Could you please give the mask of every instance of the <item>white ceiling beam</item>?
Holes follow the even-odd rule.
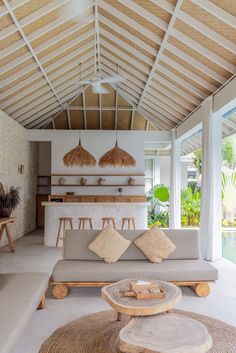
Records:
[[[59,112],[61,112],[61,108],[59,105],[58,107],[50,109],[47,114],[43,115],[43,119],[42,117],[36,117],[36,119],[34,119],[34,121],[29,124],[28,123],[24,125],[24,124],[22,125],[26,128],[34,128],[34,127],[42,122],[46,122],[45,121],[48,117],[51,123],[51,117],[55,114]],[[36,122],[37,120],[37,124]]]
[[[152,4],[153,3],[167,12],[171,14],[173,14],[174,10],[175,7],[172,4],[165,0],[151,0]]]
[[[42,90],[36,91],[36,92],[25,99],[23,101],[12,107],[8,110],[10,115],[15,119],[16,119],[23,115],[23,116],[30,110],[37,106],[42,102],[46,100],[51,97],[51,94],[45,88]],[[63,76],[58,83],[54,85],[57,89],[59,95],[62,90],[69,87],[73,85],[79,80],[75,78],[75,71],[74,71],[68,75]],[[89,63],[86,63],[86,68],[84,68],[83,75],[83,79],[93,72],[92,68],[94,63],[90,61]],[[66,82],[70,79],[72,79],[68,82]],[[74,86],[74,89],[76,89],[76,86]],[[43,97],[40,96],[43,95]]]
[[[39,128],[45,125],[46,121],[50,121],[53,119],[54,122],[55,118],[65,109],[60,108],[52,118],[52,114],[53,116],[52,112],[42,116],[39,115],[36,120],[32,122],[27,124],[27,127],[32,128],[39,127]],[[72,101],[82,93],[82,91],[81,91],[75,95],[74,91],[68,94],[63,97],[63,101],[65,105],[69,105]],[[86,85],[85,89],[87,87]]]
[[[99,128],[101,131],[102,127],[102,96],[103,95],[99,94]]]
[[[149,69],[145,66],[139,62],[132,58],[127,54],[121,50],[105,40],[101,39],[100,41],[102,46],[108,49],[114,53],[128,62],[132,63],[132,65],[137,67],[140,70],[146,74],[150,73],[149,72]]]
[[[78,12],[69,15],[67,14],[57,18],[48,24],[33,32],[29,35],[29,41],[31,42],[39,38],[45,34],[74,18],[79,17],[83,14],[94,5],[94,1],[92,0],[83,0],[80,2],[81,6],[81,10]],[[79,20],[78,23],[79,25]]]
[[[205,99],[209,95],[199,89],[195,86],[184,79],[165,67],[161,65],[158,66],[158,71],[163,73],[164,74],[168,77],[169,77],[175,82],[184,88],[192,94],[197,96],[201,99]],[[153,77],[154,78],[158,79],[158,72],[154,72]]]
[[[136,49],[131,45],[130,45],[117,37],[118,36],[115,36],[105,29],[104,29],[101,27],[100,31],[101,35],[105,37],[105,41],[107,39],[112,41],[115,44],[119,46],[123,49],[123,48],[127,51],[131,53],[133,55],[137,57],[145,63],[151,66],[153,64],[153,60],[151,59],[140,51]]]
[[[161,76],[155,75],[153,75],[152,79],[153,79],[157,82],[159,82],[169,89],[175,92],[188,101],[192,104],[195,103],[196,105],[196,106],[200,104],[201,100],[198,99],[177,86],[173,83],[166,79]]]
[[[165,125],[166,128],[169,129],[176,125],[174,122],[168,119],[159,112],[153,109],[150,105],[145,103],[146,102],[142,102],[142,105],[139,107],[145,109],[145,110],[154,115],[154,117],[158,117],[159,120],[161,120],[163,125]]]
[[[33,57],[37,64],[39,69],[42,73],[44,77],[54,94],[59,104],[62,106],[62,103],[49,79],[40,62],[31,45],[28,41],[27,37],[21,27],[9,4],[7,0],[2,0],[4,4],[8,10],[11,17],[16,26],[17,26],[18,30],[20,33],[28,48],[31,52]]]
[[[25,100],[29,94],[36,91],[36,95],[38,92],[38,94],[48,92],[49,88],[48,86],[46,87],[45,88],[46,82],[43,80],[31,85],[29,88],[25,89],[21,89],[20,93],[19,93],[15,95],[11,98],[2,103],[1,107],[4,108],[11,106],[15,109],[15,105],[23,103],[23,106],[25,101]],[[70,71],[69,75],[64,76],[68,70],[69,71],[75,67],[79,67],[77,63],[76,63],[72,65],[68,65],[65,70],[65,68],[58,70],[54,73],[50,77],[56,88],[59,84],[64,82],[63,78],[66,77],[66,78],[70,77],[71,73]],[[84,56],[79,59],[87,62],[84,65],[83,69],[86,69],[88,64],[90,66],[91,58],[93,55],[93,53],[88,54]],[[44,87],[42,90],[39,90],[40,87]],[[22,100],[18,103],[16,102],[20,99]],[[73,71],[72,75],[75,75],[75,72]]]
[[[126,80],[123,80],[119,82],[119,87],[121,84],[121,88],[123,83],[124,85],[128,86],[131,89],[138,94],[138,98],[142,91],[137,85],[136,85],[131,82]],[[102,68],[108,75],[112,76],[117,74],[116,70],[111,70],[106,64],[105,66],[102,62]],[[120,70],[119,73],[120,74],[121,74]]]
[[[184,108],[172,100],[168,97],[163,94],[162,94],[156,90],[154,92],[149,86],[146,97],[151,100],[158,104],[163,108],[165,107],[165,109],[171,112],[175,115],[175,114],[179,114],[179,117],[188,115],[190,111],[185,108]]]
[[[147,119],[146,124],[145,130],[148,131],[149,127],[149,121]]]
[[[155,94],[156,91],[161,92],[159,93],[163,94],[172,100],[176,103],[192,112],[193,109],[195,109],[196,105],[195,106],[192,102],[190,103],[186,102],[184,99],[176,95],[171,91],[165,88],[165,86],[161,85],[157,82],[153,80],[150,85],[148,89],[149,92],[151,89],[152,94]]]
[[[134,117],[135,109],[133,106],[132,108],[131,121],[130,126],[130,130],[133,130],[134,122]]]
[[[198,83],[201,86],[207,89],[211,92],[214,92],[218,87],[210,83],[206,80],[200,76],[191,71],[184,66],[180,64],[176,61],[167,56],[168,55],[163,54],[162,57],[162,61],[170,66],[174,69],[181,73],[193,81]]]
[[[116,32],[120,35],[137,45],[148,53],[152,54],[152,55],[156,56],[157,50],[139,38],[118,25],[114,22],[113,22],[104,16],[100,14],[100,23],[108,27],[112,30]]]
[[[144,84],[146,76],[146,75],[141,73],[136,67],[132,66],[131,62],[129,63],[124,62],[123,60],[116,57],[104,47],[101,48],[101,53],[103,57],[103,60],[107,58],[108,59],[115,64],[119,64],[119,68],[121,68],[127,72],[131,74],[138,79]]]
[[[236,123],[229,118],[228,118],[224,120],[223,119],[223,124],[225,124],[225,125],[230,127],[236,131]]]
[[[176,112],[173,115],[173,110],[171,113],[170,110],[166,106],[159,101],[155,100],[155,102],[149,95],[145,96],[143,100],[146,104],[150,104],[151,107],[159,112],[168,119],[169,119],[176,123],[180,123],[178,122],[183,119],[183,115],[180,114]]]
[[[138,87],[142,89],[143,89],[144,85],[142,81],[137,79],[137,78],[131,75],[120,66],[119,67],[119,74],[126,80],[134,84]],[[108,60],[104,57],[102,55],[102,65],[103,65],[107,67],[115,74],[117,70],[117,66],[108,59]]]
[[[99,111],[100,109],[100,107],[98,106],[84,106],[86,107],[80,106],[73,106],[69,105],[69,109],[73,111],[84,111],[82,110],[91,111]],[[133,109],[133,107],[127,107],[111,106],[103,106],[102,109],[104,111],[132,111]]]
[[[67,117],[69,130],[71,130],[71,122],[70,111],[67,105],[67,111],[66,109],[67,115]]]
[[[12,116],[20,123],[33,120],[35,116],[34,114],[41,110],[42,108],[46,108],[52,104],[53,100],[49,98],[45,99],[45,96],[44,99],[42,103],[40,104],[39,100],[37,100],[31,104],[30,108],[29,105],[24,109],[21,110],[21,114],[16,116]],[[63,101],[64,96],[76,91],[77,90],[75,86],[71,83],[70,82],[60,86],[60,89],[58,89],[58,94],[59,94],[62,101]],[[83,77],[86,78],[93,73],[93,71],[91,69],[87,71],[85,76]]]
[[[94,42],[89,42],[89,43],[83,46],[67,55],[50,65],[49,65],[45,68],[45,72],[49,75],[50,79],[53,79],[58,76],[56,72],[50,75],[50,71],[54,70],[58,67],[61,66],[70,60],[77,57],[92,47],[94,51]],[[29,77],[8,90],[4,91],[4,93],[0,95],[0,99],[2,99],[13,93],[18,90],[32,82],[36,80],[41,76],[43,77],[41,73],[36,72]],[[22,70],[12,77],[10,77],[10,81],[9,83],[9,79],[4,80],[1,82],[2,86],[3,87],[21,77],[25,74],[26,69]],[[70,64],[72,65],[67,65],[67,67],[59,70],[64,70],[63,72],[69,68],[73,67],[73,64],[75,67],[75,63]]]
[[[229,40],[225,37],[221,35],[193,17],[189,15],[181,10],[180,11],[178,17],[181,20],[186,24],[201,33],[208,38],[224,48],[234,54],[236,53],[236,44]]]
[[[100,49],[100,32],[99,17],[98,4],[98,0],[94,0],[94,4],[95,20],[95,24],[96,42],[96,51],[95,55],[97,55],[98,67],[98,73],[100,77],[101,75],[101,66]]]
[[[146,28],[137,22],[133,20],[128,16],[114,7],[107,3],[103,0],[99,0],[99,7],[108,12],[112,15],[119,19],[121,21],[125,23],[129,26],[134,28],[143,35],[147,37],[147,38],[160,45],[162,41],[162,38]]]
[[[29,25],[33,22],[36,21],[42,17],[59,8],[63,5],[69,1],[70,0],[55,0],[50,3],[44,6],[42,6],[37,10],[30,14],[20,20],[19,21],[20,25],[22,28]],[[10,35],[16,32],[17,32],[17,28],[13,25],[9,25],[5,30],[0,31],[0,40],[5,38]],[[12,7],[13,11],[15,10]]]
[[[131,0],[119,0],[120,3],[131,10],[139,14],[149,22],[158,27],[162,30],[166,32],[168,27],[168,24],[164,21],[162,20],[158,17],[154,15],[143,7]]]
[[[69,36],[74,33],[81,30],[82,28],[91,23],[95,20],[93,15],[85,19],[83,25],[79,26],[78,28],[78,24],[64,31],[51,39],[36,47],[34,47],[36,54],[40,53],[61,41],[66,39]],[[27,53],[22,55],[13,60],[10,60],[11,56],[9,59],[10,61],[5,65],[0,68],[0,74],[2,74],[21,64],[32,57],[31,53],[29,52]],[[25,44],[24,41],[22,46],[26,45]]]
[[[219,66],[232,73],[235,73],[236,70],[236,66],[232,64],[217,54],[216,54],[197,42],[175,28],[173,28],[171,34],[171,36],[175,37],[175,38],[183,43],[200,54],[204,56],[209,60],[213,62]]]
[[[235,29],[236,29],[236,25],[235,16],[226,11],[222,8],[216,5],[212,2],[208,0],[190,0],[195,4],[214,16],[216,17],[223,22]]]
[[[169,43],[166,44],[166,49],[171,53],[172,53],[195,68],[203,73],[208,76],[212,78],[216,81],[222,84],[223,83],[226,81],[225,77],[217,73],[213,70],[208,67],[184,52],[175,46]]]
[[[142,100],[146,93],[148,87],[153,77],[154,73],[158,67],[163,53],[164,51],[170,35],[174,26],[179,11],[182,4],[183,0],[178,0],[176,4],[175,9],[173,13],[162,42],[161,45],[161,46],[157,54],[151,70],[149,73],[148,78],[147,80],[141,96],[139,102],[138,106],[140,106],[142,102]]]
[[[170,128],[164,124],[163,123],[157,116],[155,116],[151,113],[142,107],[139,108],[139,113],[143,115],[146,118],[159,130],[169,130]]]

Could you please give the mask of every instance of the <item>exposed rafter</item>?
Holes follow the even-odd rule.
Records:
[[[139,108],[141,104],[144,97],[155,72],[161,59],[166,46],[168,40],[176,20],[178,13],[183,2],[183,0],[178,0],[176,4],[175,9],[172,15],[172,17],[169,24],[159,50],[156,57],[155,61],[150,72],[144,88],[138,104],[138,106]]]

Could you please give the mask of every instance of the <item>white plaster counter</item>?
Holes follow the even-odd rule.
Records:
[[[121,217],[135,217],[135,221],[136,229],[147,229],[147,212],[148,202],[112,202],[114,203],[106,202],[56,202],[43,202],[42,205],[45,206],[45,218],[44,241],[45,246],[55,246],[58,228],[58,217],[73,217],[73,225],[74,229],[78,229],[78,217],[91,217],[92,219],[93,229],[101,229],[102,221],[102,217],[114,217],[116,220],[116,228],[121,230]]]

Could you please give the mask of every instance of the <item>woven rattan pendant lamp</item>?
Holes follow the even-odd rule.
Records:
[[[129,153],[122,149],[118,146],[117,131],[116,134],[116,142],[115,147],[110,150],[103,155],[100,159],[99,162],[99,166],[103,168],[106,167],[110,166],[115,167],[134,167],[136,164],[136,160]]]
[[[83,148],[81,143],[80,132],[79,133],[79,144],[73,149],[66,154],[63,158],[64,165],[68,167],[74,167],[72,166],[83,167],[91,167],[96,165],[96,160],[88,151]]]

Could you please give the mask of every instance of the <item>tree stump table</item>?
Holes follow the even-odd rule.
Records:
[[[172,310],[178,303],[182,297],[182,293],[179,287],[173,284],[167,282],[161,281],[156,281],[159,285],[165,292],[165,297],[156,299],[137,299],[133,297],[126,297],[122,294],[129,289],[130,282],[134,282],[138,280],[144,281],[148,281],[153,282],[153,280],[132,278],[133,279],[126,279],[110,285],[103,287],[101,291],[102,296],[105,300],[118,314],[118,321],[121,313],[133,316],[145,316],[154,315]]]
[[[204,353],[209,351],[212,347],[212,340],[205,326],[201,323],[195,320],[181,316],[172,314],[162,314],[150,317],[142,317],[133,319],[120,331],[118,341],[118,347],[120,352],[129,353],[139,353],[143,352],[152,353]]]

